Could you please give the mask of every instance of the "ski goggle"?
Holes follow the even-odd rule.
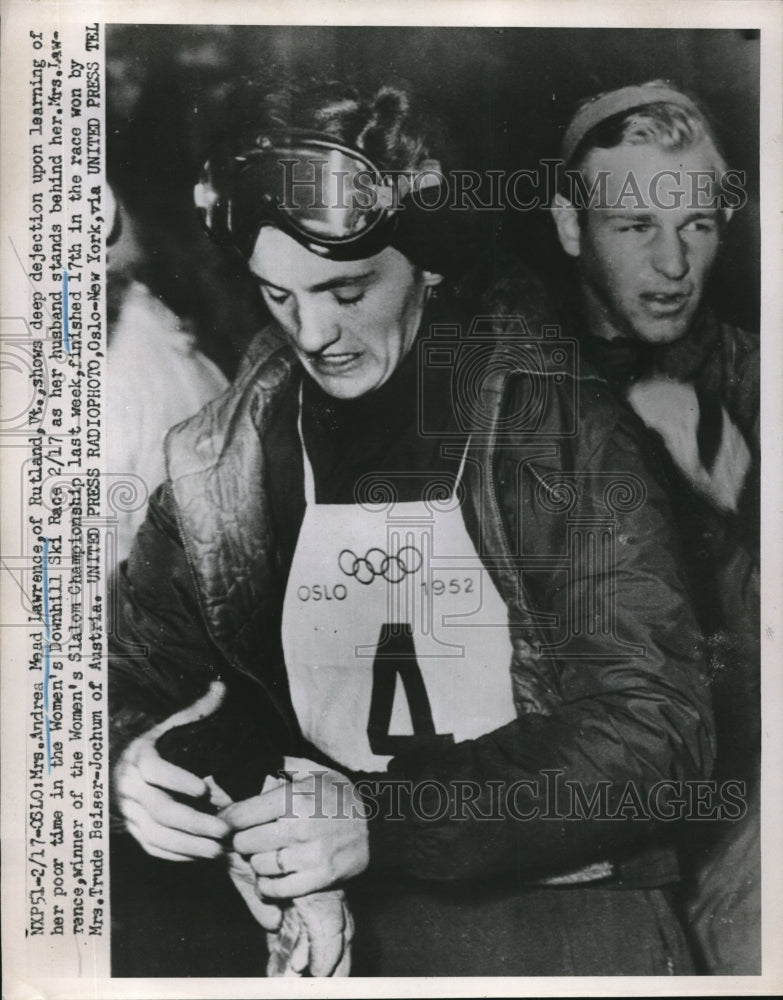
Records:
[[[274,225],[316,254],[335,260],[354,260],[369,257],[393,243],[399,215],[409,194],[444,182],[438,161],[426,160],[417,171],[381,172],[364,154],[320,133],[294,130],[283,133],[264,133],[257,138],[254,147],[236,155],[211,158],[205,165],[193,196],[208,235],[218,243],[234,245],[247,260],[251,255],[260,229],[265,225]]]

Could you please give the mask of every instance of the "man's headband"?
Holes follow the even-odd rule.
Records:
[[[674,104],[703,121],[704,115],[693,101],[681,92],[663,85],[635,85],[612,91],[594,98],[577,111],[566,130],[562,143],[562,159],[567,166],[577,149],[585,137],[595,126],[612,117],[623,112],[653,104],[662,103]]]

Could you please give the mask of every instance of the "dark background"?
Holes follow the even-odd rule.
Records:
[[[246,341],[265,319],[255,288],[235,259],[209,244],[199,228],[191,202],[192,186],[209,149],[210,136],[224,112],[221,105],[230,84],[241,75],[279,70],[356,77],[374,84],[401,77],[422,94],[456,138],[454,167],[481,170],[535,168],[542,158],[557,156],[561,135],[579,99],[600,91],[656,78],[669,79],[698,96],[713,119],[730,169],[747,171],[748,204],[732,218],[712,284],[718,307],[725,317],[750,329],[759,328],[759,195],[758,191],[759,35],[751,31],[512,28],[401,28],[114,25],[107,27],[108,165],[110,178],[137,222],[144,252],[144,279],[180,315],[190,317],[203,347],[231,376]],[[494,214],[495,246],[515,252],[549,281],[564,263],[546,210]]]

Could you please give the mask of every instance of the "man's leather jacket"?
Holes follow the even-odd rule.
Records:
[[[465,524],[508,606],[513,649],[511,671],[517,718],[499,730],[459,744],[399,756],[382,775],[353,775],[370,810],[371,864],[429,880],[460,881],[497,876],[510,886],[591,868],[609,861],[617,885],[656,885],[676,878],[669,851],[661,849],[688,789],[678,783],[708,778],[715,754],[710,699],[702,668],[701,640],[687,596],[671,514],[657,471],[643,452],[641,424],[615,401],[605,382],[575,361],[572,365],[542,340],[526,348],[500,335],[480,380],[481,418],[472,429],[465,473]],[[168,480],[150,501],[148,515],[113,591],[112,727],[114,760],[129,740],[199,696],[217,675],[238,690],[282,753],[316,756],[302,741],[289,698],[280,635],[285,570],[278,556],[266,489],[265,432],[285,387],[301,377],[297,361],[277,330],[269,327],[252,344],[242,371],[228,392],[171,432],[167,440]],[[432,796],[444,787],[450,809],[433,808]]]

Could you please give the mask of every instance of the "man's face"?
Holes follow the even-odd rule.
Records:
[[[588,207],[582,218],[578,236],[578,256],[583,295],[592,332],[607,339],[622,337],[653,343],[672,343],[686,334],[699,305],[720,244],[718,208],[713,203],[714,191],[704,177],[698,180],[693,172],[715,170],[713,147],[706,144],[671,153],[653,145],[626,145],[607,150],[597,149],[590,153],[582,171],[589,186],[601,171],[608,171],[606,207]],[[694,192],[696,183],[701,183],[701,195]]]
[[[388,247],[374,256],[357,261],[337,262],[319,257],[276,228],[262,227],[249,262],[250,270],[258,280],[268,309],[289,338],[304,367],[325,392],[339,399],[354,399],[381,386],[401,363],[415,339],[429,288],[440,282],[441,277],[419,269],[394,248]]]

